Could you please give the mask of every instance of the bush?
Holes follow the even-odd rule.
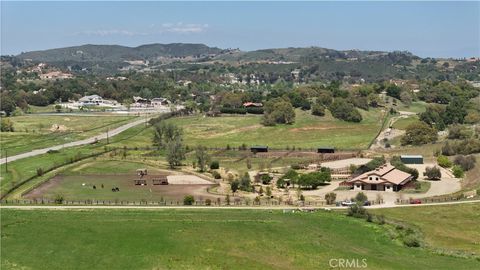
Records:
[[[420,241],[417,236],[416,236],[413,234],[409,234],[404,237],[403,242],[407,247],[420,247]]]
[[[357,204],[363,205],[368,199],[366,195],[362,192],[359,192],[355,197],[355,202],[356,200]]]
[[[437,161],[438,165],[444,168],[450,168],[452,166],[452,162],[448,159],[449,158],[443,155],[439,155],[441,156],[438,156]]]
[[[64,197],[62,195],[58,194],[55,196],[54,202],[55,200],[55,204],[62,204],[64,200]]]
[[[272,177],[271,176],[267,174],[263,174],[260,178],[263,184],[266,185],[270,184],[270,183],[272,179]]]
[[[221,179],[221,177],[220,173],[219,173],[216,171],[212,171],[212,176],[213,174],[214,179]]]
[[[186,205],[193,205],[194,201],[194,197],[191,195],[187,195],[184,197],[183,204]]]
[[[210,206],[212,202],[211,199],[206,199],[205,201],[205,205]]]
[[[219,167],[219,162],[217,161],[212,161],[210,165],[210,169],[219,169],[220,165]]]
[[[467,156],[460,155],[456,157],[455,158],[454,163],[462,168],[463,171],[467,171],[473,169],[475,166],[476,160],[475,156],[471,155]]]
[[[332,192],[325,194],[325,197],[326,203],[330,205],[335,203],[336,199],[336,193]]]
[[[37,171],[37,176],[41,176],[45,173],[44,172],[42,168],[37,168],[36,173]]]
[[[455,164],[452,168],[452,172],[456,179],[457,178],[462,178],[464,176],[464,172],[462,168],[460,166],[456,165]]]
[[[441,172],[439,168],[435,167],[426,167],[426,171],[425,174],[429,180],[437,180],[441,178]]]
[[[224,107],[220,108],[220,110],[221,113],[232,114],[246,114],[247,112],[248,111],[244,108],[233,108],[227,107]]]
[[[0,124],[0,131],[3,132],[14,132],[13,122],[6,118],[2,118]]]
[[[325,107],[322,105],[317,103],[312,106],[312,115],[320,116],[324,116],[325,114]]]
[[[358,122],[362,121],[362,117],[358,110],[354,107],[354,105],[341,98],[336,98],[333,103],[329,106],[329,109],[333,116],[338,119],[344,120],[350,122]]]
[[[247,113],[254,114],[262,114],[264,113],[264,109],[261,107],[247,107],[246,109]]]

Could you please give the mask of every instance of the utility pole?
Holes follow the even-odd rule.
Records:
[[[107,144],[109,144],[109,129],[107,126]]]

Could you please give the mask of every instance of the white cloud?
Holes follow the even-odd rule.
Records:
[[[127,30],[111,29],[104,29],[100,30],[90,30],[82,31],[75,34],[79,35],[83,35],[98,36],[110,36],[115,35],[130,36],[141,35],[145,35],[148,33],[135,32]]]
[[[206,31],[206,29],[210,26],[207,24],[198,24],[186,23],[188,24],[180,22],[176,23],[165,23],[161,24],[160,32],[182,33],[198,33]]]
[[[78,32],[73,35],[79,35],[100,36],[104,37],[117,35],[118,36],[129,36],[150,35],[166,33],[174,33],[183,34],[198,33],[205,32],[209,25],[207,24],[199,24],[178,22],[176,23],[163,23],[158,26],[151,24],[145,27],[145,32],[138,32],[129,30],[121,29],[109,29],[87,30]]]

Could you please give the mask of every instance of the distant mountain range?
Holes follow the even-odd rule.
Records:
[[[86,45],[21,53],[17,57],[21,59],[28,59],[41,62],[60,62],[64,61],[83,62],[118,62],[139,60],[158,61],[167,58],[175,58],[184,59],[184,61],[212,60],[227,61],[276,61],[309,62],[321,59],[348,59],[353,60],[379,58],[389,55],[389,52],[373,51],[362,51],[354,50],[340,51],[317,47],[268,49],[244,52],[239,50],[223,49],[215,47],[210,47],[203,44],[175,43],[170,44],[155,44],[143,45],[136,47],[131,47],[116,45]],[[411,58],[419,58],[407,52],[397,52],[396,54]]]
[[[101,61],[116,62],[140,60],[148,60],[153,61],[165,57],[171,58],[194,57],[196,58],[211,55],[216,55],[222,52],[221,49],[200,44],[171,43],[173,44],[155,44],[143,45],[136,47],[131,47],[116,45],[92,45],[90,44],[78,46],[20,53],[17,57],[23,59],[30,59],[34,61],[49,62],[69,61],[88,62],[96,62]]]

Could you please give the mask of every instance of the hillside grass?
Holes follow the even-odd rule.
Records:
[[[296,116],[295,123],[288,125],[278,125],[271,127],[261,125],[261,115],[227,115],[220,117],[205,117],[201,115],[192,116],[169,119],[168,121],[176,124],[184,129],[185,143],[189,145],[202,145],[213,147],[239,146],[243,144],[249,145],[267,145],[271,147],[283,147],[291,146],[307,148],[313,148],[321,146],[331,146],[342,149],[365,149],[371,141],[375,137],[381,126],[384,114],[379,110],[373,110],[367,111],[362,111],[363,121],[359,123],[351,123],[333,118],[328,112],[324,117],[313,116],[307,111],[296,110]]]
[[[201,269],[330,269],[329,260],[336,258],[366,260],[369,269],[476,269],[479,263],[476,259],[466,259],[439,255],[420,248],[407,248],[391,240],[383,227],[334,212],[300,213],[284,213],[280,211],[256,210],[210,210],[206,209],[184,210],[169,209],[150,211],[117,209],[73,210],[60,211],[50,210],[27,211],[23,210],[2,209],[2,230],[1,269]]]
[[[480,219],[480,203],[472,203],[470,204],[414,207],[382,209],[371,210],[376,214],[382,214],[389,218],[399,220],[414,225],[420,229],[424,235],[427,243],[431,247],[436,249],[455,250],[476,254],[476,256],[480,256],[480,231],[478,226]],[[477,268],[480,263],[478,261]]]

